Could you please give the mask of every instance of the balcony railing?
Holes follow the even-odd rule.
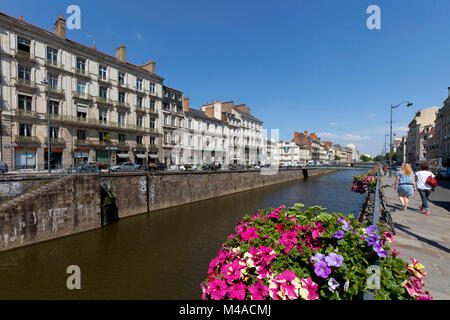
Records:
[[[37,87],[34,81],[27,79],[20,78],[16,78],[16,86],[29,87],[27,88],[37,89]]]
[[[96,99],[96,103],[99,103],[109,105],[113,105],[113,101],[111,99],[100,96],[97,96]]]
[[[149,148],[150,150],[154,150],[158,149],[158,146],[155,144],[149,144]]]
[[[66,115],[52,114],[51,116],[51,120],[71,123],[76,125],[91,126],[95,126],[102,127],[110,129],[120,129],[136,131],[143,132],[147,132],[148,130],[147,128],[130,124],[127,124],[96,119],[80,117]],[[47,117],[45,114],[45,118]]]
[[[89,75],[88,71],[87,71],[85,67],[84,69],[82,68],[75,67],[72,69],[74,74],[76,75],[88,77]]]
[[[63,67],[60,61],[56,61],[49,59],[45,59],[45,65],[46,67],[50,67],[54,68],[63,69]]]
[[[51,145],[65,145],[66,143],[66,141],[62,138],[50,138]],[[45,139],[45,143],[47,144],[48,140],[47,136]]]
[[[149,114],[149,115],[154,116],[158,116],[159,114],[157,110],[155,109],[150,109],[148,110]]]
[[[36,62],[35,56],[31,54],[31,52],[24,51],[19,49],[15,49],[14,56],[17,59],[29,61]]]
[[[13,109],[13,114],[16,116],[26,117],[39,118],[39,114],[36,112],[31,110],[23,109]]]
[[[15,138],[15,142],[18,143],[38,144],[42,143],[41,142],[40,139],[36,136],[26,136],[16,135]]]
[[[121,141],[120,140],[117,144],[117,147],[122,148],[128,148],[130,147],[128,143]]]
[[[56,86],[50,86],[50,93],[53,94],[60,95],[64,95],[65,93],[65,91],[63,89],[59,88]]]
[[[135,147],[137,149],[146,149],[146,145],[137,143]]]
[[[116,107],[129,109],[130,107],[129,103],[125,102],[116,101],[115,104]]]
[[[73,91],[72,94],[73,98],[87,100],[92,100],[92,96],[90,94],[76,91]]]

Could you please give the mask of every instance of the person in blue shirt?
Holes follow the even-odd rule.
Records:
[[[397,172],[395,181],[394,186],[397,190],[398,196],[400,201],[403,206],[403,210],[407,210],[409,202],[409,197],[414,195],[414,193],[417,189],[416,186],[416,180],[414,177],[413,171],[411,167],[408,163],[403,163],[400,171]]]

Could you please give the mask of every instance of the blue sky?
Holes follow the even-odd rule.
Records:
[[[298,0],[294,1],[210,0],[173,1],[169,0],[129,1],[57,1],[1,0],[0,11],[16,17],[23,16],[25,20],[48,30],[53,30],[53,25],[60,12],[67,18],[66,8],[73,3],[81,7],[81,30],[67,30],[67,37],[90,46],[94,40],[87,35],[95,36],[96,49],[114,55],[116,46],[127,45],[127,60],[138,65],[152,59],[156,60],[156,73],[164,78],[166,84],[183,91],[194,107],[216,100],[247,104],[268,130],[279,129],[281,139],[292,139],[294,130],[321,133],[323,138],[340,144],[355,143],[362,152],[374,155],[381,152],[384,142],[384,133],[389,131],[389,106],[409,99],[415,104],[410,108],[402,107],[394,110],[394,130],[399,136],[404,134],[416,111],[433,106],[441,106],[450,85],[450,18],[450,0],[385,0]],[[381,30],[369,30],[366,26],[367,15],[366,10],[369,5],[378,5],[381,10]]]

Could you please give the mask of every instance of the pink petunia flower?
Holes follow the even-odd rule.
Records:
[[[257,283],[253,283],[249,288],[248,290],[250,291],[252,300],[265,300],[267,296],[269,293],[269,289],[267,286],[263,285],[260,279],[258,279]]]
[[[219,279],[215,279],[209,283],[209,291],[210,295],[213,300],[222,300],[225,296],[227,294],[227,290],[228,288],[225,282],[225,281]]]
[[[229,287],[228,290],[229,297],[232,299],[243,300],[245,299],[247,287],[243,283],[239,282],[239,283],[234,284]]]

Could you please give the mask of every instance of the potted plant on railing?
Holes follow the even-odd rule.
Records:
[[[424,284],[422,280],[426,274],[425,268],[414,259],[410,265],[398,257],[399,252],[389,247],[388,242],[393,241],[392,234],[382,233],[381,237],[377,237],[375,227],[371,226],[364,228],[352,215],[328,214],[323,208],[316,206],[303,210],[303,205],[297,203],[291,208],[280,207],[276,209],[263,210],[252,216],[247,215],[236,223],[235,230],[222,245],[216,257],[210,262],[207,279],[199,286],[203,292],[202,299],[271,300],[315,300],[319,299],[342,300],[362,299],[368,290],[375,290],[375,299],[432,299],[428,292],[423,288]],[[372,282],[373,274],[368,273],[368,269],[373,267],[378,260],[378,271],[377,276],[378,281]]]
[[[373,191],[376,186],[377,178],[375,175],[368,173],[362,173],[362,174],[354,176],[351,191],[363,194],[364,193],[368,193],[369,191]]]

